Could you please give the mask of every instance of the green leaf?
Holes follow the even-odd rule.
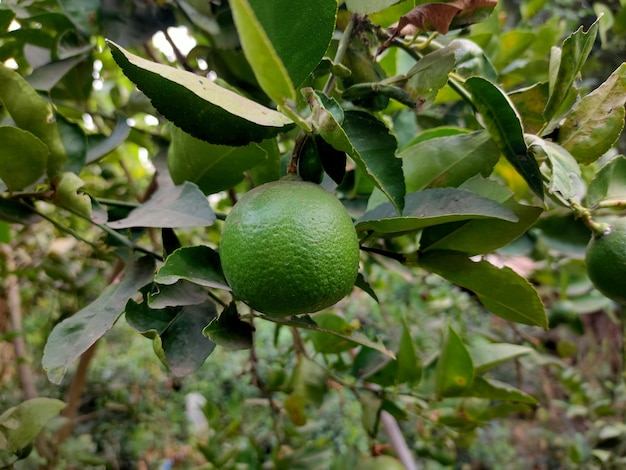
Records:
[[[254,329],[251,323],[241,320],[237,311],[236,304],[233,302],[222,311],[218,317],[213,319],[203,330],[203,334],[215,343],[229,350],[235,350],[250,349],[253,344],[253,335]]]
[[[10,191],[19,191],[37,182],[45,173],[50,152],[46,144],[30,132],[11,126],[0,126],[0,142],[2,142],[2,157],[0,161],[0,177]]]
[[[47,162],[47,173],[50,178],[54,177],[66,163],[67,156],[55,121],[53,109],[49,102],[40,96],[20,74],[0,63],[0,99],[18,127],[33,134],[43,142],[49,149],[49,156]]]
[[[626,157],[622,156],[618,156],[602,167],[595,175],[589,185],[585,198],[585,202],[588,206],[593,207],[603,201],[615,201],[626,200]]]
[[[439,397],[452,397],[461,395],[472,386],[474,379],[474,368],[470,354],[456,331],[450,325],[444,335],[437,364],[435,380],[435,391]]]
[[[491,199],[480,197],[469,191],[453,188],[433,188],[411,193],[407,195],[404,209],[401,215],[397,215],[393,206],[389,203],[382,204],[367,212],[355,222],[358,231],[372,231],[389,236],[393,236],[416,231],[428,226],[469,219],[486,218],[496,218],[513,222],[517,222],[517,216],[508,209]]]
[[[541,327],[547,330],[548,324],[548,319],[540,296],[530,283],[508,267],[498,268],[484,260],[472,261],[465,254],[449,251],[429,251],[418,258],[418,265],[445,278],[451,282],[474,292],[482,304],[493,313],[506,320]]]
[[[28,83],[36,90],[50,92],[72,69],[85,60],[88,56],[88,54],[83,54],[78,56],[52,62],[46,64],[37,68],[29,75],[25,77]]]
[[[488,176],[492,171],[500,156],[499,149],[486,131],[479,131],[472,133],[454,133],[420,141],[411,146],[404,149],[398,156],[402,159],[406,182],[407,192],[419,191],[428,187],[457,187],[466,180],[477,174]]]
[[[364,389],[358,393],[357,397],[362,409],[361,420],[363,427],[367,433],[371,436],[377,435],[383,402],[383,400],[379,393],[368,389]]]
[[[2,455],[11,455],[29,445],[43,429],[47,422],[59,414],[66,405],[63,401],[57,399],[44,397],[38,397],[23,401],[16,406],[4,410],[0,417],[0,437],[4,436],[4,441],[0,440],[0,462],[4,464],[9,464],[6,461],[2,462]]]
[[[562,105],[570,92],[576,78],[580,72],[591,51],[597,35],[600,20],[596,20],[589,28],[587,32],[584,31],[582,26],[564,40],[561,49],[553,48],[553,55],[551,60],[549,88],[550,94],[543,113],[545,121],[549,122],[558,117],[557,114]]]
[[[420,381],[423,369],[421,361],[417,354],[410,331],[405,319],[403,319],[403,325],[397,357],[397,368],[395,376],[395,384],[408,383],[414,385]]]
[[[484,343],[468,348],[471,355],[476,373],[480,374],[497,366],[503,363],[534,351],[529,347],[506,343]]]
[[[56,185],[53,201],[59,206],[66,208],[72,212],[80,215],[87,219],[90,219],[92,206],[90,196],[78,193],[78,189],[84,186],[84,182],[75,173],[65,172],[61,176]]]
[[[350,350],[358,346],[355,342],[318,330],[313,330],[310,334],[311,341],[316,351],[323,354],[336,354]],[[344,318],[337,314],[329,312],[319,313],[313,316],[313,320],[321,329],[333,331],[345,336],[349,336],[358,328],[350,323]]]
[[[282,105],[286,99],[295,100],[296,96],[295,89],[304,81],[320,62],[329,46],[334,29],[337,6],[336,0],[319,0],[312,2],[305,0],[277,0],[270,2],[263,0],[232,0],[230,4],[244,53],[262,89],[275,102]]]
[[[206,301],[207,297],[207,292],[203,287],[182,279],[172,284],[154,284],[152,291],[148,293],[147,299],[148,305],[151,309],[160,309],[168,307],[174,307],[200,304]]]
[[[207,198],[194,183],[184,182],[181,186],[159,188],[150,199],[130,212],[127,217],[110,222],[106,225],[114,229],[120,229],[134,227],[167,227],[171,228],[182,227],[202,227],[211,226],[216,218]]]
[[[44,219],[38,215],[30,205],[20,200],[16,200],[0,198],[0,219],[12,223],[27,225],[31,225],[39,222]]]
[[[517,223],[499,219],[474,219],[426,227],[422,233],[420,240],[420,250],[424,252],[435,250],[451,250],[463,252],[472,255],[489,253],[510,243],[525,233],[536,221],[544,211],[542,208],[520,204],[515,200],[513,192],[495,181],[482,179],[479,175],[462,184],[459,189],[466,189],[472,191],[479,196],[486,197],[494,200],[514,213],[518,218]]]
[[[203,328],[218,315],[214,303],[209,301],[197,305],[160,309],[150,309],[144,295],[144,302],[138,303],[131,299],[127,303],[125,310],[125,318],[129,325],[148,338],[152,339],[154,351],[159,358],[172,372],[176,376],[181,377],[191,374],[200,367],[215,348],[215,344],[203,335]]]
[[[310,359],[305,356],[301,356],[299,361],[296,366],[292,380],[292,386],[293,390],[284,403],[285,408],[294,423],[298,425],[302,425],[306,423],[305,408],[308,404],[319,407],[322,403],[327,390],[327,371]]]
[[[579,189],[583,186],[582,177],[579,165],[572,155],[565,149],[556,143],[542,139],[540,137],[532,135],[527,135],[526,139],[529,147],[529,151],[534,155],[547,158],[547,162],[551,170],[549,176],[548,191],[553,194],[557,193],[568,199],[573,198]]]
[[[0,32],[5,33],[11,24],[15,17],[15,13],[11,10],[2,8],[4,9],[0,9]]]
[[[277,139],[270,139],[264,141],[258,145],[262,148],[265,153],[265,158],[261,163],[251,168],[248,173],[255,186],[259,186],[265,183],[277,180],[281,175],[281,167],[280,160],[281,156],[278,144]]]
[[[383,123],[370,114],[360,111],[349,111],[344,113],[336,101],[310,89],[304,89],[303,93],[309,104],[313,109],[314,119],[318,130],[323,139],[336,149],[346,153],[361,167],[374,183],[389,199],[400,213],[404,203],[405,188],[402,167],[402,161],[396,157],[397,142]]]
[[[217,252],[207,246],[199,246],[183,247],[175,251],[167,257],[164,263],[157,272],[154,279],[156,283],[170,285],[175,283],[182,279],[203,286],[230,290],[222,272],[219,256]]]
[[[346,0],[346,6],[349,11],[353,13],[364,15],[375,13],[379,12],[401,1],[402,0]]]
[[[481,377],[476,377],[470,389],[466,390],[462,396],[475,397],[493,400],[504,401],[510,401],[524,403],[534,405],[538,404],[537,400],[530,395],[506,383],[492,379],[488,379]]]
[[[315,323],[314,319],[307,315],[303,315],[290,318],[280,318],[264,315],[263,318],[277,324],[317,331],[335,336],[340,338],[377,351],[391,358],[395,358],[394,353],[386,348],[381,342],[374,342],[358,331],[351,331],[349,335],[344,332],[336,331],[320,327]]]
[[[528,152],[524,137],[521,119],[513,104],[504,92],[491,82],[481,77],[471,77],[466,80],[465,85],[472,95],[473,102],[484,121],[485,126],[502,153],[528,184],[530,188],[539,198],[543,199],[543,187],[541,174],[537,163]]]
[[[498,73],[494,66],[483,50],[473,41],[466,39],[454,39],[449,46],[454,48],[456,56],[456,73],[463,78],[467,78],[473,76],[480,76],[492,81],[497,81]]]
[[[455,47],[451,46],[437,50],[426,55],[415,64],[406,74],[407,81],[404,87],[415,104],[417,111],[423,111],[429,108],[434,102],[439,90],[448,83],[448,76],[455,66],[456,62]]]
[[[67,155],[67,162],[62,171],[71,172],[78,174],[85,165],[87,153],[87,138],[85,133],[79,125],[69,121],[59,114],[57,114],[57,125],[61,139]]]
[[[246,146],[234,147],[212,144],[198,139],[186,133],[176,126],[171,129],[172,140],[168,150],[167,162],[172,179],[177,185],[187,181],[194,183],[207,195],[229,189],[243,180],[245,171],[257,165],[265,163],[268,158],[267,152],[260,146],[256,144],[251,144]]]
[[[263,91],[278,104],[282,104],[287,100],[295,100],[296,96],[294,85],[283,62],[277,53],[268,35],[257,17],[249,0],[231,0],[230,5],[232,9],[233,18],[238,31],[244,53],[246,58],[253,68],[256,77]]]
[[[85,164],[91,163],[105,156],[114,150],[123,143],[125,142],[129,135],[131,129],[127,123],[126,117],[122,115],[119,115],[113,131],[107,136],[99,134],[92,134],[87,136],[87,152]]]
[[[197,138],[216,144],[238,146],[261,141],[288,130],[293,126],[291,120],[278,112],[263,106],[216,84],[207,78],[198,75],[161,64],[148,61],[125,50],[109,40],[109,45],[114,58],[125,74],[129,78],[150,98],[155,108],[168,119],[186,132]]]
[[[398,369],[398,365],[397,361],[377,351],[370,348],[361,348],[352,361],[351,372],[354,377],[368,383],[373,383],[385,387],[394,385],[396,381],[396,377]]]
[[[508,96],[520,115],[523,124],[524,132],[530,134],[536,134],[540,133],[545,124],[543,112],[549,96],[549,86],[548,82],[542,82],[511,92]]]
[[[42,364],[47,373],[49,380],[56,384],[60,384],[70,364],[80,356],[111,328],[123,311],[128,299],[134,296],[139,288],[152,279],[155,267],[154,259],[150,257],[143,257],[126,268],[124,275],[119,283],[108,286],[96,300],[70,317],[55,326],[49,336],[44,349]]]
[[[97,12],[99,11],[101,2],[98,0],[59,0],[59,4],[63,12],[79,30],[87,35],[96,36],[99,31],[97,17]]]
[[[578,163],[587,164],[594,162],[608,151],[618,139],[624,127],[626,96],[626,63],[622,63],[607,80],[576,104],[560,127],[558,138],[558,143],[573,155]]]

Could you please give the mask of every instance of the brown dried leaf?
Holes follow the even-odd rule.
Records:
[[[387,48],[391,42],[395,37],[412,35],[419,31],[436,31],[443,35],[447,34],[455,19],[463,17],[464,21],[460,22],[464,25],[472,24],[472,18],[477,10],[488,7],[495,7],[497,4],[497,0],[455,0],[448,3],[435,2],[419,5],[400,18],[396,26],[389,29],[391,36],[381,47],[378,53]]]

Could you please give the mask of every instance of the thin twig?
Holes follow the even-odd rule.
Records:
[[[35,385],[35,380],[29,365],[28,355],[24,341],[22,319],[21,300],[18,277],[15,273],[16,269],[16,264],[12,249],[9,245],[2,243],[0,249],[5,259],[6,274],[4,282],[4,285],[11,324],[11,328],[16,334],[12,341],[15,353],[15,357],[21,384],[23,396],[25,400],[31,399],[37,397],[38,395]]]

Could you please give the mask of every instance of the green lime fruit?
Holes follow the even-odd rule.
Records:
[[[588,276],[596,288],[607,297],[626,306],[626,217],[619,219],[602,234],[592,238],[587,247],[585,260]]]
[[[404,465],[398,460],[390,456],[384,455],[379,456],[360,461],[357,466],[357,470],[405,470]]]
[[[338,199],[317,185],[309,182],[284,179],[262,185],[246,193],[235,205],[225,220],[220,243],[220,254],[223,272],[236,298],[244,302],[255,310],[269,315],[286,316],[315,312],[333,305],[350,292],[357,277],[359,261],[359,243],[352,219]]]

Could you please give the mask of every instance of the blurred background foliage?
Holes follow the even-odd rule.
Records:
[[[380,303],[359,291],[335,308],[348,323],[381,340],[396,339],[404,321],[428,376],[430,359],[441,347],[440,331],[449,324],[473,347],[486,340],[533,346],[533,351],[490,371],[492,377],[515,385],[538,400],[539,405],[490,410],[496,419],[482,423],[488,401],[475,398],[442,400],[434,405],[421,399],[420,392],[401,386],[385,388],[386,408],[397,420],[421,468],[506,469],[619,468],[626,463],[626,396],[622,374],[624,349],[618,307],[593,291],[584,273],[583,255],[588,235],[571,216],[553,211],[523,237],[493,257],[504,258],[537,285],[550,312],[551,330],[544,332],[503,321],[486,312],[471,295],[432,275],[386,263],[367,265],[366,275]],[[303,332],[299,338],[314,354],[308,377],[322,376],[303,385],[302,372],[295,369],[292,331],[268,322],[258,322],[254,350],[235,352],[218,349],[198,372],[182,379],[167,373],[147,341],[121,321],[95,346],[78,402],[77,423],[68,430],[64,414],[52,420],[15,468],[94,469],[98,468],[341,469],[354,467],[362,454],[388,452],[387,434],[367,414],[382,396],[356,396],[348,391],[341,377],[351,376],[356,359],[347,351],[326,354],[315,335]],[[86,164],[80,174],[91,194],[104,200],[131,201],[118,207],[120,218],[145,197],[156,168],[164,164],[167,124],[114,64],[104,42],[105,37],[158,61],[198,71],[211,70],[260,101],[265,101],[232,36],[231,43],[214,44],[216,30],[231,27],[225,2],[157,0],[0,0],[0,59],[18,70],[36,88],[50,95],[64,120],[80,125],[98,152],[86,155]],[[50,221],[21,226],[1,223],[3,293],[0,300],[0,413],[34,395],[67,400],[76,382],[52,386],[40,365],[46,338],[55,324],[95,299],[116,274],[116,258],[100,244],[105,235],[79,218],[50,208]],[[580,86],[591,89],[604,81],[626,56],[626,2],[518,1],[501,1],[492,18],[469,29],[468,36],[481,46],[496,66],[499,80],[508,91],[545,78],[551,45],[581,25],[588,26],[602,12],[601,37],[585,67]],[[440,104],[415,117],[408,109],[393,114],[400,146],[419,130],[443,124],[462,125],[473,118],[466,109],[441,97]],[[184,244],[215,243],[219,235],[212,229],[177,231]],[[306,407],[279,407],[306,384]],[[147,230],[134,234],[158,247],[157,234]],[[16,292],[21,306],[19,323],[11,318]],[[25,368],[33,383],[20,385],[19,368]],[[20,339],[26,349],[16,356],[15,340]],[[624,153],[626,142],[622,139],[613,153]],[[220,207],[220,195],[211,201]]]

